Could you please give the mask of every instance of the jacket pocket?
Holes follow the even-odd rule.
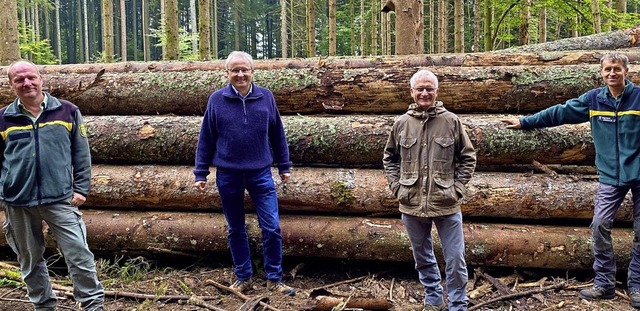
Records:
[[[412,207],[419,208],[420,201],[419,194],[420,189],[416,186],[417,178],[412,179],[400,179],[399,186],[397,194],[397,198],[400,204],[408,207]]]
[[[436,137],[434,140],[435,144],[432,144],[433,148],[432,152],[433,154],[433,160],[431,164],[432,170],[436,172],[453,172],[454,168],[454,160],[455,150],[454,139],[450,137]]]
[[[454,179],[452,173],[434,173],[433,177],[434,185],[431,193],[432,203],[437,206],[445,208],[450,207],[455,205],[461,197],[456,190],[454,186]]]
[[[406,136],[400,138],[399,144],[401,148],[400,153],[401,162],[400,169],[401,170],[400,183],[406,185],[407,183],[414,184],[418,177],[418,168],[419,152],[417,144],[417,138]]]

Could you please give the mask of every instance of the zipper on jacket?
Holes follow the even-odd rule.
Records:
[[[242,97],[241,100],[242,100],[243,110],[243,122],[244,124],[248,124],[248,119],[246,107],[246,97]]]
[[[39,124],[39,117],[33,124],[34,139],[35,167],[36,165],[35,171],[35,175],[36,188],[38,204],[42,201],[41,184],[41,165],[39,151],[39,130],[38,132]]]
[[[614,137],[615,141],[615,146],[616,146],[615,150],[617,162],[616,169],[617,181],[617,183],[618,187],[621,183],[620,182],[621,178],[620,173],[621,169],[620,158],[620,154],[619,137],[618,139],[619,131],[619,116],[618,105],[616,105],[615,110],[615,133]]]

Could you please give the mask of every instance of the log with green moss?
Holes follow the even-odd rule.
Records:
[[[99,164],[171,164],[194,165],[195,151],[202,118],[198,117],[158,116],[88,116],[86,119],[93,161]],[[376,116],[354,115],[325,117],[285,116],[283,120],[287,134],[292,161],[298,166],[375,167],[380,167],[384,147],[395,116]],[[512,164],[530,164],[534,160],[547,164],[594,165],[594,152],[588,124],[571,125],[539,130],[508,130],[500,120],[517,116],[495,115],[462,115],[461,119],[477,150],[479,165]]]
[[[640,41],[640,25],[630,28],[598,33],[580,37],[566,38],[542,43],[525,45],[502,50],[498,52],[514,53],[521,52],[528,53],[546,51],[560,51],[583,50],[612,50],[634,48],[639,47]]]
[[[221,69],[211,70],[189,69],[180,71],[110,72],[92,73],[67,73],[61,72],[46,74],[45,86],[53,95],[72,101],[87,115],[202,115],[211,92],[224,86],[227,82],[226,71]],[[359,113],[372,114],[404,112],[411,100],[409,89],[409,78],[419,69],[424,67],[425,63],[408,64],[400,66],[378,67],[374,65],[367,67],[360,66],[331,68],[322,65],[313,67],[279,67],[257,70],[254,75],[254,82],[273,90],[281,114],[312,114],[325,113],[338,114]],[[603,85],[599,72],[599,64],[576,64],[574,65],[522,66],[481,66],[471,67],[449,66],[435,66],[430,68],[439,78],[439,99],[445,102],[449,109],[458,113],[526,113],[539,110],[578,96],[589,89]],[[15,97],[9,88],[0,88],[0,103],[7,104]],[[635,82],[640,82],[640,74],[635,66],[631,66],[629,78]],[[0,76],[0,85],[7,84],[7,78]]]
[[[127,211],[98,211],[84,209],[82,214],[86,224],[88,244],[92,250],[102,252],[123,252],[128,254],[143,253],[189,253],[193,254],[212,253],[228,254],[225,219],[221,213],[139,212]],[[590,269],[593,262],[590,229],[586,226],[580,227],[476,223],[466,222],[464,228],[467,264],[484,266],[559,269],[567,270]],[[413,262],[409,241],[400,219],[349,217],[333,217],[296,215],[283,215],[280,219],[283,241],[283,255],[288,256],[358,260]],[[634,232],[628,228],[612,230],[613,243],[618,264],[617,268],[622,270],[628,265]],[[253,254],[260,254],[261,234],[257,220],[251,213],[247,218],[247,229]],[[443,258],[438,238],[434,239],[436,257]],[[55,247],[51,233],[47,229],[45,233],[48,247]],[[0,245],[6,246],[6,240],[0,232]],[[2,212],[0,220],[5,220]]]
[[[526,65],[530,66],[557,65],[598,64],[602,54],[609,53],[611,49],[584,49],[572,49],[567,51],[557,50],[550,51],[542,50],[527,52],[510,52],[506,50],[472,53],[449,53],[427,54],[367,56],[341,56],[298,58],[274,59],[266,60],[258,59],[254,61],[255,69],[260,70],[291,68],[329,68],[333,69],[344,68],[382,68],[408,66],[417,67],[449,66],[458,67],[511,66]],[[206,61],[149,61],[145,62],[133,61],[110,63],[71,64],[49,65],[38,65],[40,72],[45,75],[61,73],[66,74],[97,74],[101,72],[120,73],[167,72],[172,71],[209,70],[224,70],[225,59]],[[626,54],[632,64],[640,63],[640,51],[633,48],[621,49],[617,51]],[[8,66],[0,66],[0,76],[5,77]]]
[[[468,185],[469,193],[461,205],[465,217],[517,218],[522,219],[591,219],[598,181],[591,176],[567,175],[550,176],[545,174],[477,172]],[[221,211],[220,199],[215,184],[215,168],[205,192],[199,192],[193,186],[193,166],[117,166],[95,165],[93,169],[92,186],[86,205],[92,208],[142,210]],[[285,186],[280,181],[274,168],[273,173],[276,182],[281,213],[341,214],[346,215],[399,215],[397,201],[388,189],[387,182],[382,170],[364,169],[321,168],[300,167],[294,168],[291,180]],[[626,200],[616,215],[618,220],[629,221],[633,219],[630,201]],[[246,206],[251,209],[252,205],[247,195]]]

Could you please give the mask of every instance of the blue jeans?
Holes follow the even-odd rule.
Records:
[[[86,228],[78,208],[65,202],[30,207],[15,207],[5,203],[5,210],[6,218],[3,228],[9,245],[17,255],[23,279],[26,285],[29,298],[34,305],[36,310],[53,310],[57,302],[56,296],[52,290],[46,263],[43,257],[45,246],[42,221],[46,222],[55,237],[58,248],[64,256],[74,288],[74,299],[81,304],[83,310],[97,310],[102,308],[104,299],[104,290],[98,280],[93,254],[89,250],[86,240]]]
[[[267,279],[276,282],[280,281],[282,276],[282,240],[279,222],[277,194],[270,167],[256,170],[233,170],[216,168],[216,183],[221,198],[223,210],[228,226],[228,241],[234,265],[234,272],[238,280],[247,280],[251,278],[253,273],[251,264],[249,243],[246,228],[244,199],[245,189],[248,191],[255,209],[262,234],[262,245],[264,264],[264,269]]]
[[[615,283],[616,263],[613,248],[611,234],[615,215],[624,200],[627,193],[631,190],[633,202],[633,220],[634,238],[631,253],[631,260],[628,269],[628,288],[640,289],[640,183],[630,186],[616,186],[600,183],[599,186],[594,209],[594,216],[591,224],[593,245],[594,262],[593,267],[595,274],[594,285],[606,288],[615,288]]]
[[[468,277],[466,262],[464,257],[465,253],[464,238],[462,223],[462,214],[459,212],[451,215],[429,218],[425,218],[402,214],[402,220],[407,231],[412,247],[416,270],[418,271],[420,283],[425,287],[425,295],[424,304],[437,305],[443,302],[443,289],[441,285],[441,275],[433,249],[432,226],[435,223],[441,243],[445,262],[446,286],[448,297],[448,307],[450,311],[467,310],[468,300],[466,293],[466,288]]]

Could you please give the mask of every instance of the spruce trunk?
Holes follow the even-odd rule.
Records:
[[[198,117],[154,116],[87,116],[86,120],[94,164],[160,164],[193,165],[195,161],[195,151],[202,118]],[[355,115],[351,116],[317,117],[285,116],[283,120],[289,144],[291,158],[295,166],[331,166],[364,168],[381,167],[383,151],[395,116],[375,116]],[[500,115],[461,115],[462,121],[477,150],[479,166],[490,165],[531,164],[534,160],[547,164],[593,165],[595,156],[588,123],[535,130],[508,130],[500,119],[517,117]]]
[[[109,252],[178,253],[195,254],[203,252],[228,253],[224,215],[217,213],[165,213],[83,210],[83,217],[86,224],[88,242],[93,251]],[[506,267],[561,269],[565,270],[590,269],[592,264],[591,236],[589,227],[489,224],[467,222],[464,226],[467,263],[471,265]],[[409,241],[401,221],[397,219],[365,218],[356,217],[284,216],[280,219],[283,241],[283,255],[291,256],[383,261],[413,262]],[[630,229],[613,229],[612,236],[619,270],[625,269],[629,262],[634,232]],[[260,254],[261,234],[257,219],[252,215],[247,215],[247,230],[253,254]],[[434,238],[435,255],[442,259],[440,239]],[[54,247],[53,236],[46,230],[47,246]],[[6,239],[1,235],[0,245],[6,246]],[[4,212],[0,218],[4,222]]]
[[[52,73],[45,76],[45,88],[55,96],[69,100],[78,106],[85,115],[203,115],[210,93],[227,85],[226,70],[194,70],[177,71],[113,72],[81,74]],[[599,64],[577,64],[571,65],[528,66],[491,66],[477,67],[437,66],[429,68],[439,77],[439,99],[452,111],[458,113],[527,113],[537,111],[578,96],[592,88],[604,85],[599,70]],[[409,80],[417,70],[425,67],[408,64],[402,66],[376,67],[329,68],[325,67],[283,68],[256,70],[253,78],[256,83],[273,91],[281,114],[357,113],[372,114],[396,114],[404,112],[412,101],[409,90]],[[16,97],[9,88],[0,88],[0,103],[6,105]],[[640,71],[632,65],[629,71],[629,80],[640,83]],[[7,83],[6,78],[0,75],[0,85]]]
[[[540,174],[478,172],[468,184],[469,194],[462,204],[462,212],[465,217],[515,218],[522,219],[591,219],[593,215],[593,205],[598,185],[596,180],[589,177],[560,175],[556,177]],[[211,211],[221,212],[220,198],[215,185],[215,172],[213,168],[206,191],[202,193],[194,189],[193,167],[181,166],[115,166],[95,165],[93,169],[92,187],[86,205],[93,208],[110,209],[144,210]],[[381,170],[366,169],[318,168],[301,167],[294,169],[291,180],[285,185],[281,184],[275,168],[272,173],[276,179],[280,212],[285,213],[312,213],[318,215],[338,214],[347,215],[399,215],[398,203],[388,189],[387,182]],[[617,220],[632,221],[632,209],[630,200],[625,200],[617,215]],[[246,206],[252,210],[251,200],[246,195]]]

